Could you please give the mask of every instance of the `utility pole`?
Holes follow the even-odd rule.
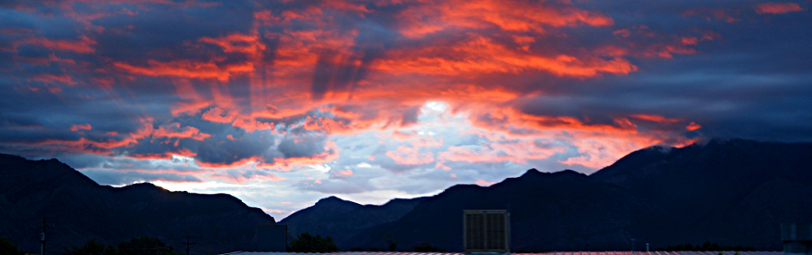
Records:
[[[46,235],[45,237],[47,225],[46,220],[47,218],[51,218],[54,216],[47,215],[43,215],[42,218],[42,230],[40,233],[41,250],[40,255],[44,255],[44,248],[46,241]]]
[[[188,234],[186,237],[186,242],[182,242],[182,244],[186,245],[186,255],[190,255],[190,245],[196,244],[192,242],[190,242],[190,237]]]

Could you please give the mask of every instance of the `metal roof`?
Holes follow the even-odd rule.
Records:
[[[627,251],[623,252],[617,251],[606,251],[602,252],[590,251],[577,251],[575,252],[557,252],[535,253],[510,253],[510,255],[591,255],[718,255],[722,252],[722,255],[735,255],[736,251],[703,251],[699,252],[695,251],[680,251],[676,252],[670,251],[659,251],[645,252],[637,251],[633,252]],[[464,253],[447,253],[431,252],[427,253],[415,252],[333,252],[329,253],[314,253],[312,254],[347,255],[467,255]],[[292,255],[311,254],[309,253],[279,252],[233,252],[222,254],[225,255]],[[782,251],[740,251],[738,255],[783,255]]]

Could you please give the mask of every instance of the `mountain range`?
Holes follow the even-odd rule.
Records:
[[[380,206],[362,205],[332,197],[320,200],[313,206],[294,213],[281,221],[293,236],[306,232],[316,235],[332,236],[341,249],[387,249],[390,243],[397,242],[397,250],[408,250],[424,242],[449,251],[462,251],[462,211],[466,209],[507,209],[511,215],[511,245],[513,250],[628,250],[632,248],[631,238],[636,240],[638,250],[647,242],[654,248],[683,244],[701,244],[708,241],[730,246],[750,246],[760,250],[781,250],[780,222],[812,222],[812,143],[777,143],[715,139],[681,148],[652,147],[633,152],[611,165],[588,176],[569,170],[553,173],[543,173],[533,169],[516,178],[510,178],[488,187],[473,185],[456,185],[435,196],[411,199],[397,199]]]
[[[226,194],[206,195],[183,192],[172,192],[148,183],[137,184],[119,188],[102,186],[70,167],[54,159],[35,161],[16,156],[0,154],[0,227],[0,237],[7,237],[25,252],[39,254],[40,248],[39,238],[42,227],[42,216],[46,216],[46,236],[48,240],[45,247],[47,254],[61,254],[64,247],[80,246],[91,239],[111,244],[129,240],[134,237],[146,236],[155,237],[174,247],[177,252],[185,251],[183,244],[188,236],[194,244],[190,249],[190,254],[216,254],[241,250],[256,250],[256,228],[258,224],[275,224],[275,220],[258,208],[250,208],[237,198]]]
[[[394,242],[397,250],[409,250],[424,242],[449,251],[462,251],[462,211],[466,209],[507,209],[511,214],[512,250],[630,250],[632,238],[637,240],[637,250],[649,242],[653,248],[684,244],[700,244],[708,241],[729,246],[750,246],[760,250],[781,250],[780,222],[812,222],[812,143],[777,143],[717,139],[680,148],[652,147],[633,152],[613,164],[590,175],[568,170],[546,174],[532,169],[520,176],[486,187],[475,185],[455,185],[434,196],[408,199],[394,199],[383,205],[363,205],[333,197],[324,198],[311,207],[296,212],[279,222],[288,226],[290,237],[304,232],[331,237],[342,251],[356,248],[385,250]],[[137,184],[119,188],[99,185],[79,172],[56,160],[29,160],[16,156],[0,154],[0,220],[0,237],[8,237],[28,253],[38,253],[42,215],[51,215],[47,220],[47,253],[60,253],[63,247],[83,244],[91,239],[113,244],[141,236],[157,237],[181,252],[186,236],[191,236],[193,254],[256,250],[256,225],[274,223],[274,219],[259,209],[249,207],[234,197],[225,194],[207,195],[168,191],[148,183]]]

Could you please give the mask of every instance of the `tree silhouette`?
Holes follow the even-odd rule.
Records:
[[[67,255],[179,255],[183,253],[176,253],[171,246],[167,246],[157,238],[144,236],[145,237],[137,237],[125,242],[121,242],[116,246],[102,243],[93,239],[89,241],[84,245],[80,247],[73,246],[70,250],[66,248],[64,254]]]
[[[338,248],[333,241],[331,237],[322,238],[321,235],[313,236],[307,232],[304,232],[296,239],[291,242],[289,249],[290,252],[329,252],[338,251]]]
[[[17,245],[13,243],[10,239],[3,237],[4,238],[0,238],[0,255],[24,255],[25,253],[19,249]]]
[[[433,247],[430,243],[426,242],[424,242],[421,244],[413,247],[415,253],[416,252],[445,252],[445,250],[435,247]]]
[[[66,248],[63,249],[65,250],[64,254],[69,255],[119,255],[118,251],[116,247],[112,245],[105,244],[94,239],[90,239],[87,243],[80,247],[73,246],[73,248],[69,250]]]

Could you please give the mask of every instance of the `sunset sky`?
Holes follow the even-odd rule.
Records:
[[[379,204],[393,198],[433,195],[457,183],[488,185],[535,168],[546,173],[568,169],[590,174],[637,149],[657,145],[682,146],[713,137],[789,142],[812,141],[812,0],[774,2],[741,0],[627,1],[570,0],[548,1],[480,0],[288,1],[114,0],[103,3],[84,0],[17,1],[0,2],[0,152],[34,159],[57,158],[101,184],[116,186],[148,181],[168,189],[204,193],[229,193],[253,207],[260,207],[279,220],[330,195],[358,202]]]

